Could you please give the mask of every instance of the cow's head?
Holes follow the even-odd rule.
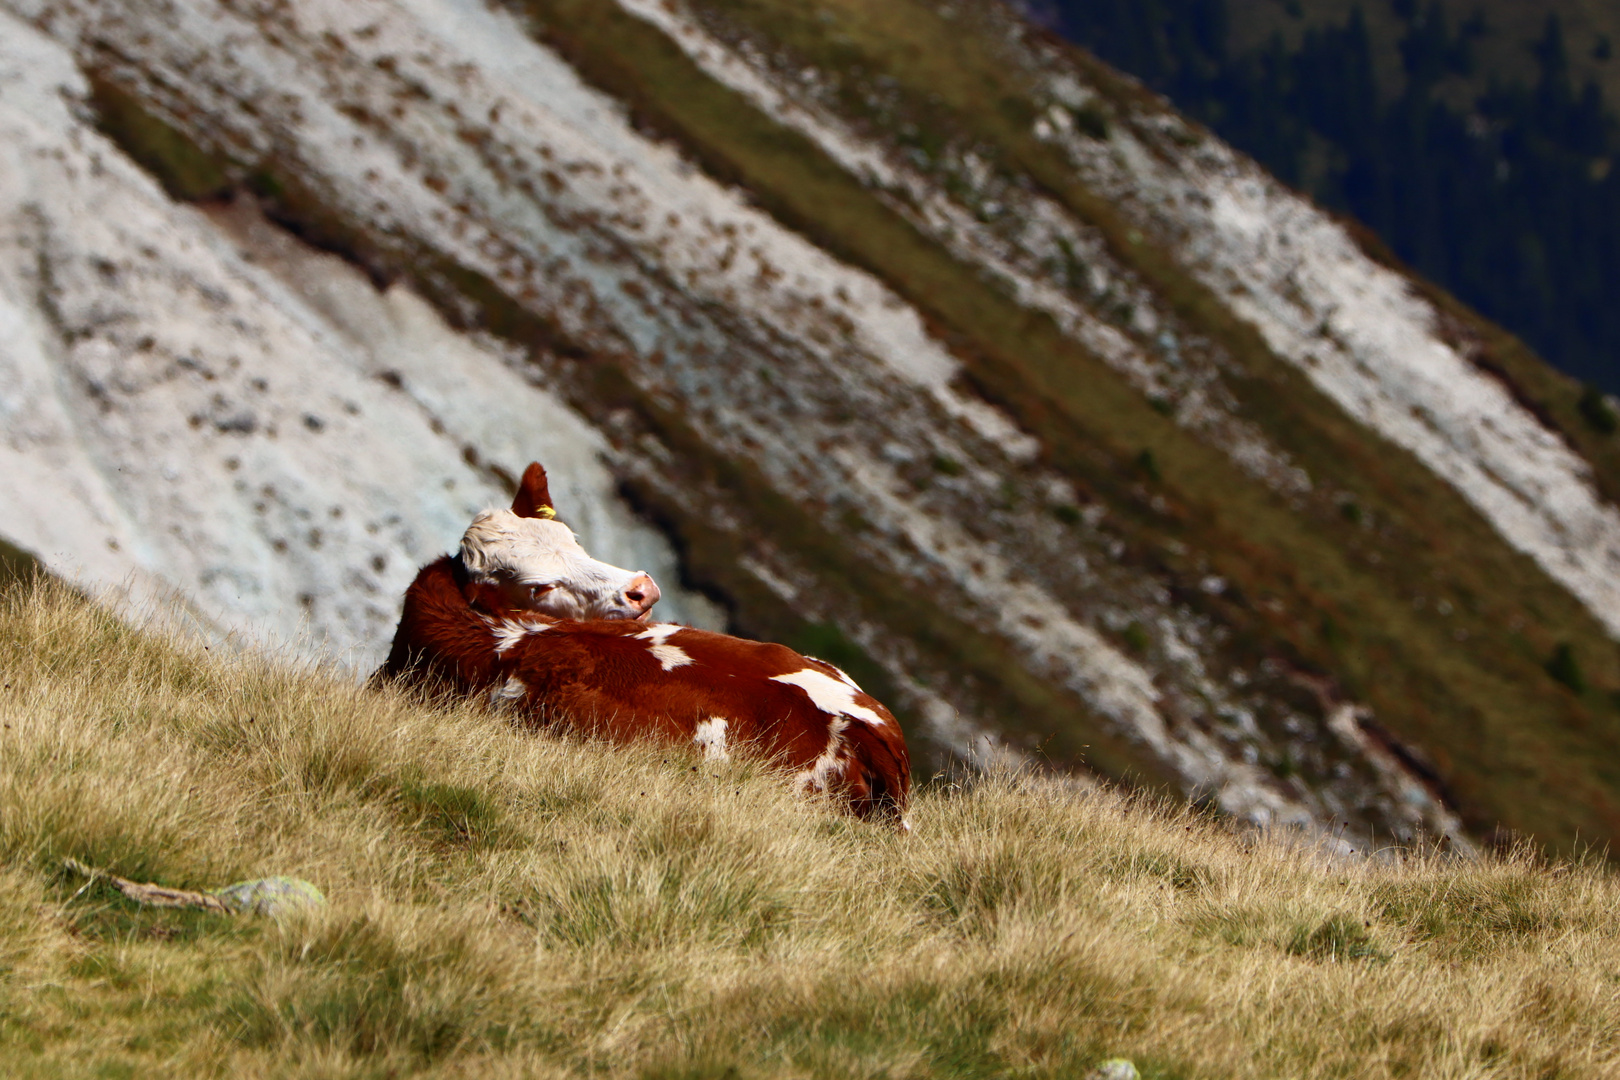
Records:
[[[532,463],[524,474],[511,510],[492,510],[478,514],[462,539],[460,553],[467,574],[471,600],[494,613],[504,610],[528,611],[559,619],[644,619],[659,598],[659,589],[648,573],[621,569],[588,557],[570,529],[555,519],[545,472],[538,463]]]

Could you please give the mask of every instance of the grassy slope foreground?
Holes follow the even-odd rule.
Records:
[[[1603,1076],[1619,1064],[1620,880],[1600,864],[1544,864],[1521,858],[1466,866],[1429,858],[1336,864],[1139,801],[1012,777],[926,788],[913,812],[917,833],[907,840],[791,797],[754,765],[705,765],[675,751],[601,748],[515,730],[498,715],[426,709],[321,672],[136,632],[61,589],[49,585],[0,599],[0,1068],[6,1075],[319,1075],[1078,1076],[1103,1056],[1130,1055],[1148,1076]],[[137,878],[203,888],[267,872],[308,876],[329,894],[330,912],[287,924],[139,909],[60,874],[67,855]]]

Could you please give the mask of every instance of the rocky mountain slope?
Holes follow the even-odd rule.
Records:
[[[1254,822],[1346,830],[1345,847],[1427,831],[1465,846],[1503,826],[1559,845],[1620,835],[1620,779],[1606,762],[1617,733],[1620,453],[1574,420],[1577,392],[1506,336],[1420,282],[1137,86],[992,5],[619,0],[157,3],[6,0],[0,7],[0,122],[15,153],[0,164],[3,454],[0,531],[54,567],[146,597],[174,588],[210,624],[345,652],[362,668],[384,647],[402,585],[533,457],[549,464],[567,516],[596,554],[658,575],[672,616],[776,638],[841,663],[900,712],[925,761],[995,751],[1181,791]]]

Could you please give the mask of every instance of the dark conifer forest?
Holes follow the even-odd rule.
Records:
[[[1395,3],[1405,27],[1398,46],[1405,78],[1397,95],[1377,85],[1367,20],[1358,6],[1343,24],[1314,27],[1291,47],[1277,37],[1261,50],[1238,53],[1229,44],[1234,5],[1225,0],[1058,0],[1044,8],[1054,28],[1147,83],[1292,185],[1369,226],[1409,265],[1519,335],[1565,372],[1611,392],[1620,391],[1620,170],[1612,169],[1620,127],[1596,83],[1575,80],[1560,20],[1550,14],[1533,49],[1538,73],[1532,82],[1511,82],[1475,70],[1474,44],[1487,30],[1484,14],[1454,24],[1438,4]],[[1485,75],[1483,92],[1464,102],[1443,86],[1449,78]]]

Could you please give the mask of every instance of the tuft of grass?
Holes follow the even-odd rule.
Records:
[[[1135,469],[1145,478],[1156,483],[1163,479],[1155,455],[1151,449],[1143,449],[1137,455],[1134,462]]]
[[[1368,932],[1371,926],[1344,914],[1335,914],[1313,927],[1299,927],[1290,940],[1287,950],[1290,954],[1320,961],[1337,962],[1368,959],[1387,960],[1388,956],[1377,949]]]
[[[502,810],[483,789],[470,785],[439,783],[407,778],[399,786],[400,809],[405,819],[432,833],[439,835],[444,842],[453,846],[480,847],[500,846],[518,839],[507,829]]]
[[[1132,653],[1139,655],[1146,654],[1151,646],[1151,639],[1143,625],[1138,621],[1132,621],[1121,632],[1121,640]]]
[[[0,596],[0,663],[12,684],[0,699],[0,1075],[662,1076],[666,1077],[1075,1076],[1123,1056],[1151,1077],[1479,1075],[1601,1077],[1620,1067],[1613,978],[1620,964],[1620,876],[1601,860],[1547,862],[1523,850],[1468,864],[1429,851],[1340,860],[1293,833],[1242,834],[1193,809],[1022,773],[966,774],[922,787],[907,838],[795,795],[760,762],[711,763],[665,745],[614,747],[523,730],[480,708],[426,707],[339,673],[128,628],[64,585],[42,580]],[[316,882],[332,901],[328,911],[280,921],[149,909],[60,873],[64,853],[179,887],[206,888],[247,876],[289,872]]]
[[[0,537],[0,590],[19,584],[26,583],[36,576],[44,572],[43,566],[33,554]]]

